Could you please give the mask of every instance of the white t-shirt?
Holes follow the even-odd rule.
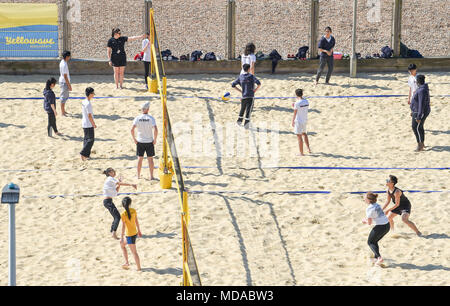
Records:
[[[416,77],[415,77],[412,75],[410,75],[408,80],[408,84],[411,89],[411,97],[413,96],[415,92],[418,88]]]
[[[151,45],[149,44],[147,48],[144,52],[143,59],[143,61],[147,62],[151,62]],[[149,40],[148,39],[144,39],[142,42],[142,50],[149,42]]]
[[[93,111],[91,102],[87,99],[86,99],[82,101],[82,127],[85,128],[91,128],[93,127],[89,119],[88,114],[92,114],[93,117]]]
[[[378,203],[372,203],[374,204],[370,204],[366,210],[366,214],[367,218],[371,218],[373,222],[373,224],[378,225],[383,225],[388,223],[389,221],[385,214],[384,213],[381,207]]]
[[[241,57],[241,69],[244,64],[249,64],[251,66],[253,62],[256,62],[256,56],[253,54],[246,55],[242,54]],[[246,73],[242,68],[240,74],[244,74]]]
[[[118,180],[110,176],[108,176],[104,183],[103,190],[103,195],[106,197],[116,197],[118,193],[116,188],[117,186]]]
[[[64,76],[64,74],[67,74],[68,79],[70,82],[70,77],[69,70],[67,62],[63,59],[60,63],[59,65],[60,73],[59,83],[66,83]]]
[[[307,122],[307,118],[309,106],[309,104],[308,100],[304,99],[300,99],[302,100],[297,100],[297,101],[294,105],[294,109],[298,110],[297,111],[296,117],[295,121],[299,123],[305,123]]]
[[[133,122],[133,126],[137,126],[137,136],[136,138],[139,143],[152,143],[154,139],[153,138],[153,127],[156,126],[156,122],[154,118],[151,116],[147,114],[143,114],[136,117]]]

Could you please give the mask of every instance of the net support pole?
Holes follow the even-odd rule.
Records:
[[[150,80],[148,80],[148,91],[152,93],[158,93],[158,81],[155,76],[157,72],[157,65],[158,65],[156,61],[157,55],[155,49],[156,48],[152,48],[151,53],[151,71]],[[155,42],[156,38],[156,30],[154,27],[154,13],[153,8],[149,8],[149,28],[151,45]]]
[[[394,53],[394,57],[400,57],[400,51],[401,35],[402,13],[402,0],[394,0],[393,18],[392,35],[392,46]]]
[[[355,78],[357,74],[357,63],[356,46],[356,42],[357,36],[356,38],[357,20],[357,0],[354,0],[353,7],[353,18],[352,39],[352,51],[350,61],[350,77]]]
[[[227,45],[226,51],[227,49],[226,55],[228,60],[233,60],[235,57],[235,38],[236,28],[235,24],[236,14],[236,5],[235,0],[228,0],[227,3],[226,10],[227,8],[226,19],[226,30],[227,28],[226,37],[226,47]]]
[[[317,58],[318,54],[317,43],[318,23],[319,19],[319,0],[311,0],[310,17],[310,50],[309,48],[310,59],[313,59]]]
[[[15,204],[9,204],[9,259],[9,286],[16,286],[16,243],[15,220]]]
[[[70,30],[69,32],[68,12],[68,0],[63,0],[62,3],[62,17],[61,15],[62,21],[62,51],[70,50],[69,35]]]
[[[145,29],[144,27],[145,33],[151,32],[150,31],[150,9],[152,9],[152,1],[150,0],[145,0],[145,6],[144,19],[145,17],[144,23]]]

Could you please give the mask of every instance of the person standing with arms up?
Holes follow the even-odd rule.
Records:
[[[397,177],[389,174],[389,179],[386,180],[386,186],[388,187],[387,194],[387,199],[383,209],[389,220],[391,230],[394,230],[394,219],[397,215],[401,215],[402,221],[410,227],[418,236],[422,235],[413,222],[409,220],[410,215],[411,211],[411,204],[408,198],[404,194],[404,192],[395,186],[398,181]],[[391,200],[394,202],[394,206],[386,210]]]
[[[383,263],[383,259],[380,254],[378,242],[389,232],[390,226],[388,219],[384,213],[380,206],[377,202],[378,195],[371,192],[369,192],[365,195],[364,202],[369,205],[366,210],[366,218],[361,222],[368,225],[375,225],[372,229],[369,235],[368,240],[368,244],[371,250],[373,251],[375,260],[373,264],[380,265]]]
[[[156,145],[156,141],[158,133],[158,131],[155,118],[148,114],[150,103],[146,102],[141,106],[142,114],[138,116],[134,119],[132,128],[131,133],[133,139],[137,147],[138,164],[137,167],[137,174],[138,180],[140,177],[144,154],[147,154],[147,158],[149,166],[150,174],[150,180],[153,180],[154,163],[153,158],[155,155],[154,145]],[[136,139],[135,132],[136,127],[137,129],[137,137]]]
[[[109,65],[113,67],[114,72],[114,76],[116,87],[116,89],[119,89],[119,83],[120,85],[120,89],[123,89],[123,84],[125,68],[127,63],[125,48],[125,43],[129,41],[139,40],[145,38],[145,35],[129,37],[121,35],[121,30],[115,27],[112,31],[112,37],[108,40],[107,47],[107,53]]]
[[[425,75],[417,75],[416,79],[418,87],[411,101],[410,110],[411,108],[412,124],[412,128],[416,138],[418,144],[416,152],[423,151],[425,146],[424,142],[425,138],[424,123],[430,113],[430,94],[428,84],[425,83]]]
[[[62,55],[63,58],[59,64],[60,72],[59,82],[61,90],[60,98],[61,108],[61,114],[66,117],[65,105],[67,101],[69,98],[69,92],[72,91],[72,88],[70,80],[70,76],[69,72],[68,63],[71,57],[71,55],[70,51],[64,51]]]
[[[328,85],[334,68],[334,61],[333,50],[335,46],[335,38],[331,35],[332,31],[330,26],[325,28],[325,35],[320,39],[318,47],[320,55],[320,62],[318,72],[317,72],[315,84],[317,85],[324,69],[325,65],[327,65],[328,69],[325,83]]]
[[[83,148],[80,153],[82,161],[84,161],[90,158],[91,150],[94,143],[94,139],[95,135],[94,130],[97,127],[94,121],[93,114],[92,102],[94,95],[94,88],[88,87],[85,92],[87,98],[82,101],[82,127],[84,131],[84,137]]]

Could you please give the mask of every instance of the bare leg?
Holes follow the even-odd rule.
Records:
[[[309,153],[311,153],[310,147],[309,145],[309,141],[308,137],[306,133],[303,134],[303,135],[305,139],[306,146],[308,150]]]
[[[402,221],[406,224],[419,236],[421,236],[421,233],[413,222],[409,220],[409,216],[411,216],[407,213],[403,213],[402,216]]]
[[[149,157],[147,158],[148,160],[150,175],[150,179],[153,180],[154,178],[153,174],[154,170],[154,164],[153,157]]]
[[[124,74],[125,70],[125,66],[120,67],[120,71],[119,69],[120,73],[119,75],[120,77],[120,88],[123,89]]]
[[[297,134],[299,146],[300,154],[302,156],[304,156],[303,149],[303,140],[301,134]]]
[[[141,269],[140,263],[140,259],[136,249],[136,245],[134,244],[130,244],[129,246],[132,253],[134,257],[137,267],[137,271],[140,271]]]
[[[125,269],[128,269],[129,264],[127,250],[126,251],[126,246],[125,242],[121,242],[120,244],[125,260],[125,264],[121,266]]]
[[[140,157],[138,157],[137,173],[138,178],[140,178],[141,170],[143,161],[143,157],[138,156]]]
[[[387,215],[390,225],[390,230],[393,231],[394,231],[394,222],[393,220],[396,215],[395,213],[389,212],[388,217]]]
[[[114,73],[114,78],[116,86],[116,90],[117,89],[119,88],[119,84],[118,86],[120,77],[119,67],[113,67]]]
[[[61,103],[61,112],[63,116],[66,116],[65,107],[65,103]]]

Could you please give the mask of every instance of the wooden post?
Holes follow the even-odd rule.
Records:
[[[68,0],[63,0],[62,3],[62,28],[63,26],[62,33],[62,51],[66,51],[70,49],[70,45],[69,34],[70,33],[69,28],[69,24],[67,15],[68,13]],[[60,54],[62,53],[61,51]]]
[[[356,44],[356,38],[357,18],[357,0],[354,0],[353,7],[353,19],[352,40],[352,52],[350,60],[350,77],[354,78],[355,76],[356,78],[357,70],[357,65]]]
[[[393,18],[392,35],[392,48],[394,52],[394,57],[400,57],[400,52],[401,32],[401,26],[402,20],[401,22],[402,12],[402,0],[394,0]]]
[[[227,30],[226,35],[226,56],[228,60],[232,60],[235,59],[235,29],[236,9],[236,5],[235,0],[228,0],[227,3],[226,26]]]
[[[145,0],[145,6],[144,21],[145,25],[144,26],[145,33],[149,33],[150,31],[150,10],[152,7],[152,1],[150,0]]]
[[[310,17],[310,47],[309,49],[310,59],[314,59],[317,58],[318,54],[317,42],[317,38],[319,19],[319,0],[311,0]]]

